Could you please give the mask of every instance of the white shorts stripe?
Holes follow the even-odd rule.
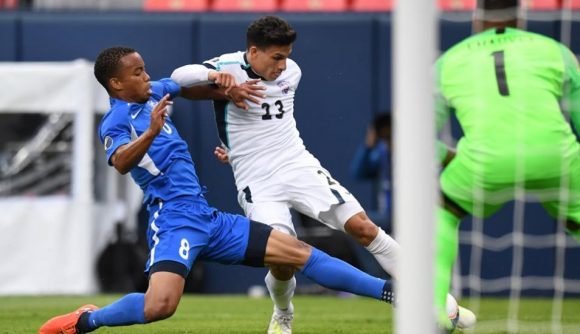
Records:
[[[154,242],[154,244],[150,252],[150,256],[149,267],[150,267],[154,264],[155,254],[155,248],[158,244],[159,242],[159,238],[157,235],[158,230],[159,232],[159,228],[160,227],[156,226],[155,222],[159,216],[159,213],[163,206],[163,204],[160,200],[158,210],[153,214],[154,219],[152,221],[150,225],[151,229],[155,232],[152,238]]]

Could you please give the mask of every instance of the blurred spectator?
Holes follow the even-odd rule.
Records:
[[[375,182],[374,189],[376,196],[375,210],[368,210],[367,213],[374,222],[388,232],[391,230],[391,163],[390,155],[391,131],[391,116],[390,112],[385,112],[376,115],[373,121],[368,128],[365,141],[358,149],[351,164],[351,171],[353,176],[359,180],[371,180]]]

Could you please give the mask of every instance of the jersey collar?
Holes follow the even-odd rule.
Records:
[[[109,97],[110,102],[111,110],[115,109],[118,110],[125,110],[131,113],[132,113],[136,110],[140,110],[143,106],[145,104],[134,103],[128,102],[117,98],[111,97]]]
[[[260,79],[266,81],[266,79],[260,76],[254,72],[251,68],[251,66],[248,61],[247,58],[246,52],[244,52],[243,56],[244,64],[241,65],[241,68],[246,71],[247,75],[252,79]]]
[[[117,98],[111,97],[109,97],[110,106],[113,106],[117,104],[128,103],[128,102],[121,100]]]

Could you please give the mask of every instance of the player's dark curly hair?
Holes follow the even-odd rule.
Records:
[[[108,81],[115,75],[119,68],[120,59],[125,56],[137,52],[135,49],[129,47],[119,46],[115,46],[101,51],[96,60],[94,66],[94,74],[97,80],[105,89],[109,89],[108,85]]]
[[[284,20],[278,17],[272,16],[265,16],[251,23],[247,30],[247,47],[254,46],[263,49],[272,46],[284,46],[292,44],[296,39],[297,35],[293,28]]]

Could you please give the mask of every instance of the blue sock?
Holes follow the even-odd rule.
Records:
[[[393,303],[393,295],[390,282],[382,279],[371,276],[365,273],[345,262],[339,259],[331,257],[327,254],[313,247],[312,248],[312,253],[302,270],[303,274],[314,281],[328,288],[336,290],[344,291]]]
[[[144,311],[144,293],[133,293],[127,295],[107,306],[101,309],[89,313],[88,318],[88,326],[90,331],[94,330],[102,326],[120,326],[138,324],[144,324],[146,321]]]

